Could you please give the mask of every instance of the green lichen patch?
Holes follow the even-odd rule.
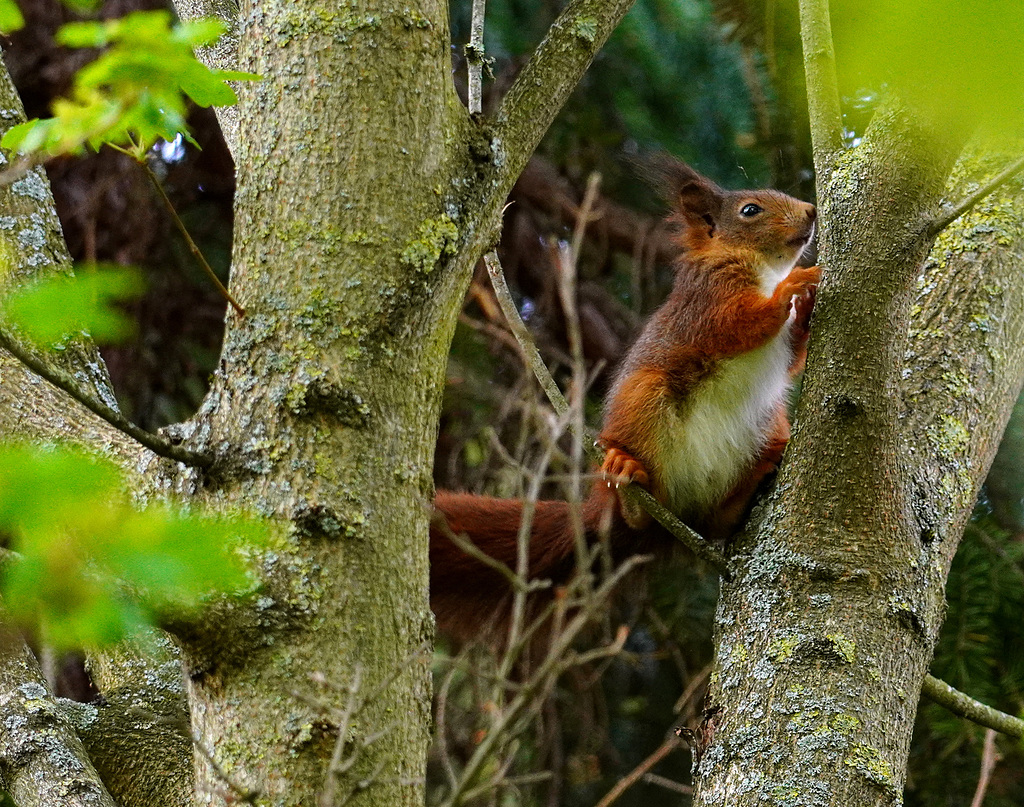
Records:
[[[802,639],[797,635],[777,638],[770,643],[768,647],[768,654],[771,659],[777,663],[782,663],[788,660],[799,645]]]
[[[942,415],[928,430],[928,439],[937,453],[949,459],[954,459],[963,455],[969,445],[970,435],[965,425],[957,418],[951,415]]]
[[[856,646],[853,640],[841,633],[834,633],[825,635],[839,656],[843,660],[847,663],[852,664],[856,659]]]
[[[882,787],[887,790],[894,789],[892,769],[888,762],[883,759],[880,753],[875,747],[865,744],[854,744],[844,760],[844,765],[855,770],[873,783]]]
[[[450,217],[445,214],[437,219],[427,219],[421,223],[413,240],[409,242],[401,254],[402,262],[422,274],[430,274],[443,258],[449,258],[456,254],[457,248],[458,229]]]
[[[597,20],[591,17],[580,17],[573,22],[570,30],[573,35],[589,44],[593,44],[596,40],[598,27]]]

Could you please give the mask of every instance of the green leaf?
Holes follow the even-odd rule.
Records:
[[[206,18],[181,23],[176,27],[175,38],[188,44],[190,48],[214,44],[225,31],[227,27],[223,22],[214,18]]]
[[[225,83],[221,75],[207,70],[189,69],[180,78],[180,87],[196,104],[202,107],[219,106],[227,106],[237,103],[237,97],[231,87]]]
[[[103,46],[110,41],[110,28],[108,24],[102,22],[84,21],[67,23],[57,30],[54,36],[56,42],[69,48],[86,48]]]
[[[245,591],[251,587],[245,570],[243,548],[264,544],[267,532],[262,523],[237,516],[209,515],[158,504],[139,509],[126,498],[123,478],[111,463],[68,449],[42,451],[26,447],[0,448],[0,529],[9,536],[17,558],[5,567],[0,594],[13,619],[34,625],[47,641],[60,648],[100,645],[120,640],[148,623],[153,612],[188,611],[214,595]]]
[[[176,24],[166,10],[131,13],[124,18],[100,22],[77,22],[64,25],[57,34],[58,42],[70,47],[107,47],[98,57],[77,72],[70,97],[53,102],[54,117],[37,122],[4,141],[26,153],[75,153],[107,143],[143,153],[161,139],[173,140],[179,133],[187,137],[187,96],[202,106],[236,104],[237,98],[226,81],[254,80],[253,74],[212,70],[201,64],[193,55],[192,47],[214,43],[225,27],[215,19]]]
[[[18,6],[11,0],[0,0],[0,33],[9,34],[24,27],[24,19]]]
[[[52,122],[38,119],[34,119],[12,126],[0,140],[0,146],[13,152],[30,153],[41,149],[51,140],[50,133],[53,127]]]
[[[21,332],[34,342],[41,345],[55,344],[84,332],[100,342],[114,342],[129,336],[133,329],[133,322],[115,307],[114,303],[137,298],[144,288],[138,272],[122,267],[92,267],[72,277],[54,277],[19,290],[10,296],[0,308],[0,315],[17,326]]]

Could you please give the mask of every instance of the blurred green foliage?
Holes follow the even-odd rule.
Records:
[[[14,0],[0,0],[0,33],[9,34],[24,27],[24,19],[20,10]]]
[[[235,517],[211,516],[154,503],[142,508],[128,499],[123,478],[111,463],[69,448],[8,447],[0,450],[0,531],[9,537],[9,548],[16,552],[5,563],[0,589],[7,612],[17,621],[35,627],[43,639],[57,648],[95,646],[117,641],[152,622],[157,614],[189,609],[214,592],[236,592],[250,585],[236,547],[260,545],[266,529],[257,522]]]
[[[68,23],[57,32],[58,43],[74,48],[107,47],[98,57],[77,72],[70,99],[56,99],[52,105],[54,117],[29,121],[12,127],[0,142],[3,147],[23,153],[81,153],[87,146],[97,150],[104,143],[130,149],[140,157],[159,140],[173,141],[179,133],[191,139],[186,124],[187,98],[200,106],[229,105],[238,101],[227,80],[255,80],[254,74],[209,69],[194,58],[193,47],[213,44],[225,29],[222,23],[212,20],[174,23],[168,11],[140,11],[109,21]]]
[[[976,123],[980,120],[1018,134],[1024,119],[1024,73],[1015,67],[1024,37],[1024,4],[1017,0],[978,0],[968,3],[957,0],[839,0],[831,5],[839,74],[845,95],[858,96],[863,88],[892,88],[907,96],[917,105],[925,105],[947,125]]]
[[[113,304],[137,298],[144,290],[139,274],[129,268],[114,265],[80,267],[77,275],[51,277],[20,288],[6,296],[0,305],[0,318],[17,326],[21,333],[40,346],[49,346],[85,333],[101,344],[123,340],[134,332],[134,322]]]

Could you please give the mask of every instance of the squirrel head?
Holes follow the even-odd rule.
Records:
[[[671,219],[682,225],[680,241],[691,259],[712,258],[717,254],[739,259],[754,269],[765,284],[779,279],[792,268],[813,236],[816,215],[815,206],[774,190],[751,190],[727,191],[682,162],[665,160],[658,168],[662,187],[674,209]]]

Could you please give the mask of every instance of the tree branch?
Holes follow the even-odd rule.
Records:
[[[227,30],[213,46],[196,48],[196,58],[211,69],[238,70],[239,12],[239,0],[175,0],[174,5],[179,18],[185,21],[190,21],[212,17],[224,23]],[[227,146],[232,155],[236,153],[239,125],[239,111],[237,105],[213,107]]]
[[[998,189],[1024,169],[1024,156],[1013,162],[1003,171],[969,195],[947,212],[937,217],[928,224],[925,233],[926,239],[931,240],[955,221],[975,207],[978,203]]]
[[[572,0],[552,25],[549,31],[504,98],[496,118],[494,142],[505,158],[496,163],[498,176],[494,189],[502,201],[543,136],[599,50],[635,0]]]
[[[213,462],[209,456],[197,453],[173,444],[165,437],[151,433],[131,423],[118,411],[85,393],[70,375],[46,362],[23,345],[4,329],[0,327],[0,346],[36,374],[65,392],[82,405],[115,428],[129,436],[158,455],[193,467],[207,467]]]
[[[927,675],[922,686],[922,694],[953,713],[979,725],[1002,733],[1017,739],[1024,739],[1024,721],[980,702],[955,689],[948,684],[931,675]]]
[[[470,33],[470,40],[466,47],[465,52],[467,63],[468,87],[468,105],[470,113],[476,115],[482,113],[482,77],[485,61],[483,36],[486,0],[473,0]]]
[[[483,258],[492,281],[497,299],[513,333],[520,345],[524,360],[530,367],[559,417],[565,417],[569,406],[541,357],[530,332],[522,321],[504,277],[496,252],[489,252]],[[632,483],[624,492],[627,499],[639,504],[672,535],[679,540],[698,557],[714,568],[726,579],[731,579],[731,574],[726,557],[705,539],[685,524],[659,502],[646,490]],[[591,460],[599,465],[603,460],[603,453],[596,443],[594,434],[588,430],[582,435],[583,443]]]
[[[819,177],[824,176],[835,155],[842,149],[842,123],[828,0],[800,0],[800,18],[810,122],[815,168]]]
[[[17,634],[5,625],[0,628],[0,707],[4,716],[0,731],[0,759],[4,773],[3,787],[21,807],[44,807],[58,804],[70,807],[117,807],[100,778],[79,738],[50,693],[36,659]]]

